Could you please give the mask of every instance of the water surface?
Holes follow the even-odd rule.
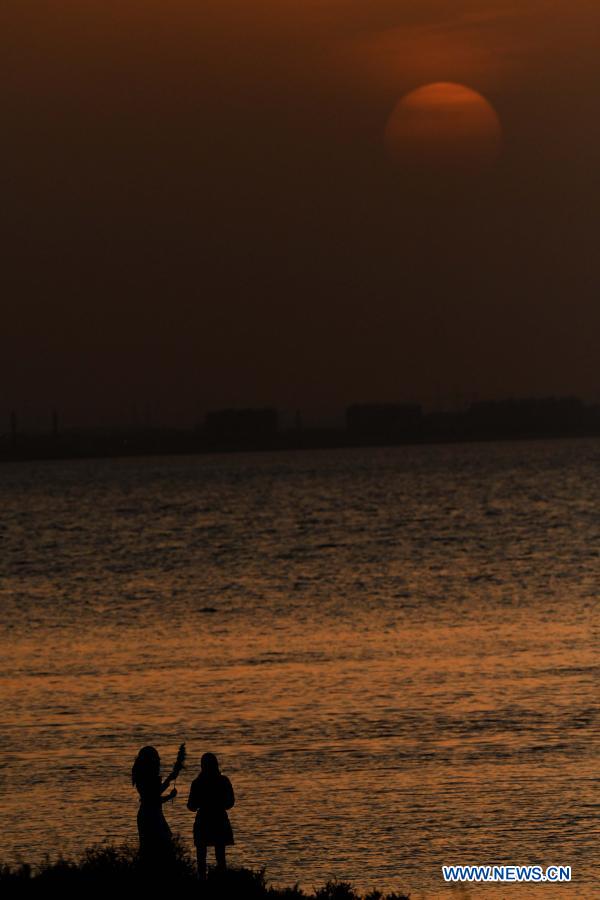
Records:
[[[575,882],[570,889],[538,888],[546,896],[592,896],[598,820],[596,714],[599,666],[594,644],[600,567],[600,442],[589,440],[156,459],[17,464],[0,467],[1,532],[0,590],[3,655],[1,733],[3,796],[0,824],[3,858],[37,860],[46,852],[76,853],[91,842],[134,840],[137,799],[127,778],[134,755],[145,742],[157,745],[168,767],[181,740],[187,740],[192,766],[179,779],[180,797],[165,810],[172,827],[190,840],[193,816],[185,810],[186,792],[202,751],[216,751],[237,792],[231,861],[266,868],[273,881],[312,887],[332,877],[350,879],[360,887],[409,888],[414,896],[441,896],[440,863],[507,863],[572,864]]]

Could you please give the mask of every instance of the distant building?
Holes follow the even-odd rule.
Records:
[[[586,410],[581,400],[576,397],[547,397],[543,398],[527,398],[480,402],[471,405],[467,413],[468,419],[474,427],[505,433],[521,434],[541,432],[545,433],[560,432],[576,428],[584,423],[586,416]]]
[[[346,409],[346,427],[349,434],[358,437],[385,440],[392,440],[414,435],[418,430],[422,421],[422,407],[417,404],[353,404]]]
[[[279,416],[277,410],[270,408],[253,409],[248,407],[240,409],[225,409],[208,412],[205,419],[205,433],[209,439],[232,442],[245,442],[262,441],[276,435],[279,428]]]

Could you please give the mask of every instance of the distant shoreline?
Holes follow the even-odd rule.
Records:
[[[22,434],[10,442],[5,435],[0,441],[0,462],[24,462],[168,456],[191,456],[245,453],[267,453],[291,451],[339,449],[382,448],[470,443],[578,439],[591,439],[600,437],[600,426],[583,428],[514,430],[453,428],[446,430],[431,428],[392,437],[381,435],[352,435],[342,428],[316,428],[299,431],[283,431],[264,439],[245,438],[224,440],[208,438],[199,431],[166,429],[130,430],[122,429],[104,432],[74,431],[55,436],[35,434]]]

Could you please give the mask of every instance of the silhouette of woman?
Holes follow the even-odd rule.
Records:
[[[234,844],[233,834],[227,811],[234,806],[235,800],[233,789],[230,780],[220,772],[217,757],[212,753],[205,753],[201,759],[201,772],[192,783],[187,804],[189,810],[196,812],[194,827],[194,843],[196,847],[198,866],[198,877],[203,881],[206,877],[206,858],[208,846],[214,846],[217,868],[223,871],[226,867],[226,854],[225,847]]]
[[[161,796],[173,779],[173,772],[162,782],[160,775],[160,757],[155,747],[147,746],[140,749],[132,768],[132,784],[137,788],[140,798],[140,805],[137,818],[140,848],[140,856],[145,863],[155,866],[168,861],[173,855],[172,835],[162,811],[162,804],[178,795],[174,787],[167,796]]]

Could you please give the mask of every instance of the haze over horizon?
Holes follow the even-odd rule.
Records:
[[[0,14],[3,193],[3,321],[0,362],[4,407],[38,419],[56,406],[65,421],[90,424],[129,418],[133,404],[159,422],[193,423],[207,409],[226,406],[274,406],[324,420],[354,401],[425,401],[437,396],[574,394],[598,398],[600,343],[598,224],[600,132],[598,117],[600,6],[591,0],[457,0],[450,11],[442,0],[303,0],[207,0],[89,0],[82,8],[64,0],[45,5],[29,0],[8,0]],[[496,112],[503,131],[498,159],[490,165],[462,170],[416,158],[393,162],[383,146],[386,125],[399,100],[412,90],[447,81],[480,93]]]

